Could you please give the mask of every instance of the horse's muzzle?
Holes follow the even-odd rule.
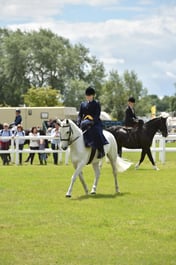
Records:
[[[64,151],[67,150],[68,146],[64,146],[62,147],[61,147]]]
[[[163,134],[163,137],[167,137],[168,135],[167,131],[166,133]]]

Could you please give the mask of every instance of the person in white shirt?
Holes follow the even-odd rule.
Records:
[[[18,137],[22,136],[25,136],[25,131],[23,130],[23,126],[20,124],[17,125],[17,130],[14,135],[15,136],[20,136]],[[15,145],[19,144],[18,145],[18,149],[20,150],[23,150],[24,144],[25,143],[25,139],[18,139],[18,141],[15,141]],[[22,153],[19,153],[19,164],[22,165]]]
[[[54,163],[56,166],[58,163],[58,151],[60,148],[60,130],[59,132],[60,124],[57,122],[55,122],[55,129],[54,127],[51,131],[51,136],[55,137],[51,140],[51,146],[52,150],[56,150],[57,151],[53,153],[53,157]]]
[[[40,135],[36,126],[34,126],[33,128],[32,126],[31,133],[30,131],[29,136],[34,136],[38,138],[38,139],[30,139],[30,141],[29,146],[31,150],[39,150],[39,140],[40,140],[39,135]],[[29,160],[31,165],[33,164],[34,156],[35,158],[35,153],[30,153],[28,157],[25,161],[25,162],[29,162]],[[40,158],[38,153],[39,160],[40,162]]]

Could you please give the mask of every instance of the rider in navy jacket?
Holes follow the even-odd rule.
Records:
[[[77,122],[78,126],[82,129],[84,133],[84,138],[85,144],[88,148],[90,146],[96,149],[98,149],[98,158],[100,158],[104,156],[105,155],[103,146],[108,143],[102,132],[102,124],[100,119],[101,109],[100,103],[94,99],[95,94],[95,90],[91,87],[88,87],[85,92],[86,97],[86,101],[81,103]]]

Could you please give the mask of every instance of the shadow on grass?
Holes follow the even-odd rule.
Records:
[[[130,193],[128,192],[122,192],[122,193],[106,194],[91,194],[79,196],[78,198],[73,198],[73,200],[78,200],[82,201],[80,200],[93,199],[115,199],[116,197],[120,197],[128,195],[130,195]]]

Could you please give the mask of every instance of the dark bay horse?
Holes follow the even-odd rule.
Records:
[[[131,149],[136,149],[140,148],[142,149],[141,156],[139,162],[135,165],[136,170],[143,161],[147,153],[147,155],[152,164],[154,168],[154,169],[158,169],[153,159],[150,147],[151,147],[154,136],[157,132],[161,133],[163,137],[167,137],[168,133],[167,124],[167,118],[162,117],[158,117],[153,119],[152,119],[138,127],[139,128],[127,129],[122,126],[113,126],[106,129],[107,130],[113,134],[116,140],[117,144],[118,152],[119,156],[122,156],[122,147],[125,147]]]

